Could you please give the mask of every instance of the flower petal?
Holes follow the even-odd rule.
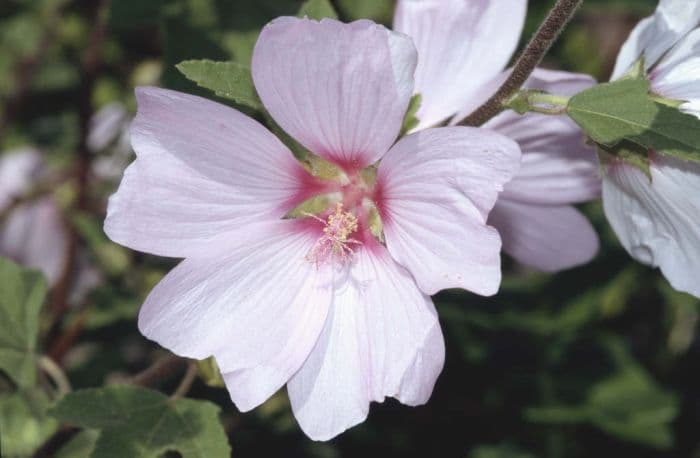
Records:
[[[103,107],[92,116],[89,123],[89,128],[86,143],[89,150],[96,153],[104,151],[121,136],[123,131],[128,125],[128,113],[123,105],[119,102],[113,102]]]
[[[654,70],[649,75],[654,92],[668,98],[688,102],[681,106],[682,110],[700,117],[700,28],[690,33],[683,39],[665,56]]]
[[[700,250],[700,202],[697,197],[700,193],[700,164],[654,153],[651,158],[651,181],[641,170],[618,162],[607,166],[603,182],[603,202],[606,215],[622,244],[632,257],[644,264],[659,268],[674,288],[700,297],[700,259],[697,255]]]
[[[41,172],[42,164],[41,154],[36,150],[29,148],[23,148],[10,151],[0,156],[0,210],[7,206],[15,198],[29,191],[34,178]]]
[[[513,177],[520,165],[520,152],[516,143],[497,133],[485,129],[453,127],[425,130],[403,138],[389,151],[379,167],[377,200],[384,225],[387,246],[393,258],[412,273],[422,291],[431,295],[444,288],[459,287],[484,295],[496,294],[500,281],[500,238],[493,228],[486,226],[486,219],[505,183]]]
[[[199,254],[188,258],[166,276],[149,295],[139,314],[139,328],[144,335],[179,355],[199,359],[213,355],[226,378],[232,399],[241,410],[249,410],[261,403],[282,386],[300,367],[313,347],[323,326],[331,299],[331,283],[324,275],[325,270],[306,260],[306,256],[317,238],[306,230],[299,230],[299,221],[287,221],[248,226],[236,233],[220,237]]]
[[[58,206],[52,198],[48,197],[19,207],[12,211],[5,222],[0,225],[0,254],[8,257],[22,265],[40,270],[47,278],[49,284],[54,285],[59,281],[66,264],[68,253],[68,234]]]
[[[700,24],[700,3],[686,0],[660,0],[659,6],[653,15],[641,21],[632,32],[620,50],[611,80],[619,79],[640,57],[644,56],[647,69],[655,65],[661,57],[689,32]]]
[[[376,161],[390,148],[399,133],[413,90],[413,74],[416,63],[416,51],[410,39],[369,21],[358,21],[347,25],[327,18],[320,21],[284,17],[273,21],[262,30],[253,54],[253,76],[256,88],[266,108],[281,127],[312,152],[347,168],[358,169]]]
[[[132,141],[138,158],[127,170],[116,194],[110,198],[104,231],[116,242],[134,249],[164,256],[185,257],[196,252],[214,237],[252,220],[278,219],[313,192],[318,186],[281,142],[257,122],[230,108],[195,96],[154,88],[139,88],[137,92],[139,112],[132,126]]]
[[[558,205],[584,202],[600,197],[601,185],[599,164],[595,150],[586,144],[586,138],[580,128],[567,118],[541,115],[530,115],[522,116],[505,112],[489,122],[486,126],[518,142],[523,153],[521,169],[513,180],[505,185],[505,189],[500,198],[518,202],[533,204]]]
[[[549,206],[531,205],[513,202],[500,198],[489,217],[489,223],[498,229],[503,241],[503,250],[521,263],[545,272],[554,272],[588,263],[595,255],[600,247],[596,232],[586,217],[573,207],[567,206]]]
[[[526,16],[527,0],[492,1],[488,0],[399,0],[394,18],[394,29],[412,37],[418,50],[419,57],[416,72],[416,93],[421,95],[422,103],[418,113],[419,129],[435,125],[453,115],[473,98],[479,96],[479,88],[504,69],[517,46]]]
[[[289,382],[288,391],[295,417],[306,434],[314,440],[327,440],[364,420],[368,414],[370,401],[382,402],[386,396],[395,397],[404,404],[415,405],[426,403],[444,363],[444,343],[436,313],[430,298],[420,292],[408,272],[394,262],[384,248],[377,245],[357,250],[355,264],[350,270],[348,280],[336,291],[326,324],[314,349],[300,370]]]

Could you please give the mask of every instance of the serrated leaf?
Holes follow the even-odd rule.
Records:
[[[36,349],[39,327],[39,313],[45,301],[47,292],[47,285],[42,275],[38,272],[24,270],[10,261],[0,257],[0,370],[5,372],[21,387],[34,387],[36,380]]]
[[[689,160],[700,161],[700,119],[682,112],[669,104],[661,103],[650,93],[650,83],[645,79],[630,78],[599,85],[581,92],[570,99],[567,110],[570,117],[597,143],[612,147],[625,140],[656,151]]]
[[[311,19],[320,20],[324,18],[338,19],[337,13],[329,0],[308,0],[303,3],[296,17],[307,17]]]
[[[217,62],[209,60],[187,60],[176,65],[177,69],[186,77],[201,87],[210,90],[219,96],[233,101],[239,104],[258,110],[263,107],[257,95],[249,68],[237,62]]]
[[[67,395],[49,412],[56,418],[80,427],[101,430],[92,454],[92,458],[115,458],[127,456],[137,458],[156,458],[168,451],[176,451],[186,458],[206,458],[229,457],[232,452],[218,417],[219,408],[210,402],[187,399],[172,400],[156,391],[130,386],[113,386],[104,388],[80,390]]]

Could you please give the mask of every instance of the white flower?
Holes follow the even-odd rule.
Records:
[[[625,249],[639,262],[659,268],[674,288],[700,297],[700,176],[700,164],[672,157],[652,150],[649,154],[649,174],[620,160],[612,160],[604,165],[603,196],[605,213]],[[654,15],[641,21],[633,31],[619,54],[613,76],[616,80],[643,57],[653,92],[666,98],[683,101],[680,109],[700,118],[700,2],[684,0],[662,0]]]

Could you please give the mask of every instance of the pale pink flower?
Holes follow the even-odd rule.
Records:
[[[0,225],[0,255],[5,256],[24,266],[37,269],[43,272],[51,285],[59,281],[67,257],[68,235],[57,204],[50,195],[15,208]],[[37,183],[43,172],[43,165],[40,153],[32,149],[22,149],[8,152],[0,157],[0,210],[7,208],[15,199],[23,196]]]
[[[410,406],[427,402],[444,362],[444,341],[430,295],[444,288],[461,287],[480,294],[495,294],[500,283],[500,236],[485,223],[498,193],[520,165],[518,144],[485,129],[449,128],[426,130],[395,142],[413,90],[416,51],[410,39],[366,20],[344,25],[338,21],[279,18],[264,28],[253,53],[253,80],[264,106],[282,128],[312,152],[337,165],[342,171],[334,180],[311,176],[273,134],[241,112],[201,98],[161,89],[137,89],[138,113],[130,132],[137,160],[129,167],[117,193],[110,200],[105,230],[113,240],[138,250],[185,259],[151,293],[140,312],[139,326],[144,335],[178,354],[199,359],[214,355],[235,404],[244,412],[257,406],[286,384],[295,416],[303,429],[313,439],[329,439],[366,418],[370,403],[391,396]],[[325,211],[291,220],[283,217],[301,203],[323,192],[329,197]],[[371,233],[374,208],[382,216],[384,244]],[[372,165],[380,160],[374,180]]]
[[[90,119],[87,139],[86,143],[89,150],[97,156],[92,161],[92,174],[99,179],[110,181],[118,181],[129,163],[133,160],[133,154],[130,144],[129,134],[130,116],[125,107],[119,102],[113,102],[99,109]]]
[[[0,224],[0,256],[5,256],[26,267],[40,270],[45,276],[52,287],[60,281],[67,263],[69,234],[57,202],[50,194],[16,206]],[[30,147],[7,152],[0,157],[0,212],[13,204],[14,199],[23,197],[45,178],[46,170],[40,153]],[[72,303],[82,300],[89,291],[96,286],[100,279],[98,271],[91,267],[85,256],[81,254],[78,259],[78,264],[69,299]]]
[[[659,268],[674,288],[700,297],[700,164],[651,151],[649,155],[649,175],[636,167],[615,159],[604,164],[603,199],[605,213],[621,243],[635,260]],[[684,111],[700,118],[700,2],[681,0],[662,0],[654,14],[639,23],[621,49],[612,79],[620,78],[643,56],[653,92],[664,97],[685,102],[679,108]]]
[[[519,115],[506,111],[483,126],[498,131],[517,141],[523,152],[522,168],[516,178],[507,185],[488,221],[498,229],[503,239],[503,249],[520,262],[544,271],[556,271],[587,263],[596,253],[600,244],[591,223],[572,205],[599,198],[601,187],[596,152],[586,144],[585,136],[577,126],[565,116]],[[398,0],[394,22],[394,29],[414,38],[418,52],[415,93],[422,95],[422,103],[417,115],[422,129],[450,119],[453,125],[463,119],[492,95],[505,78],[503,71],[516,48],[526,15],[526,0]],[[525,87],[564,95],[572,95],[594,84],[594,79],[584,75],[538,69]]]

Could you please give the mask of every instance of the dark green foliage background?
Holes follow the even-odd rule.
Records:
[[[443,292],[435,298],[447,340],[447,362],[429,405],[410,409],[392,401],[373,406],[368,421],[326,444],[309,441],[295,425],[284,392],[249,414],[238,413],[223,389],[209,387],[198,379],[188,397],[212,401],[222,409],[221,418],[235,456],[333,457],[378,456],[416,457],[431,456],[485,458],[625,456],[682,458],[700,456],[700,370],[700,347],[697,335],[698,301],[673,291],[657,271],[633,263],[618,243],[596,202],[584,207],[601,235],[602,251],[591,265],[553,276],[535,273],[506,260],[502,293],[489,300],[458,292]],[[302,2],[291,0],[114,0],[110,9],[108,36],[91,100],[93,110],[117,99],[134,111],[133,85],[153,84],[216,98],[186,79],[174,66],[186,59],[234,60],[248,65],[258,29],[277,15],[295,14]],[[80,235],[80,243],[104,272],[104,280],[87,301],[84,329],[62,361],[74,388],[96,387],[144,369],[165,353],[138,334],[135,318],[140,303],[153,285],[172,267],[173,262],[126,251],[109,243],[100,231],[106,200],[115,184],[91,182],[88,212],[68,215]],[[0,151],[28,143],[41,147],[52,166],[65,167],[75,162],[80,135],[77,101],[82,83],[79,61],[90,39],[92,0],[75,0],[66,7],[24,102],[0,140]],[[587,72],[604,81],[611,70],[617,50],[634,23],[655,8],[654,0],[589,1],[544,63],[548,67]],[[60,0],[1,0],[0,5],[0,104],[4,105],[17,90],[16,65],[36,50],[50,11]],[[344,21],[365,16],[390,24],[392,3],[380,0],[338,0],[333,3]],[[29,414],[21,409],[3,409],[14,386],[0,374],[0,413],[9,423]],[[533,31],[553,1],[531,1],[525,37]],[[178,380],[165,380],[158,388],[169,394]],[[66,330],[79,318],[76,311],[63,319]],[[48,352],[53,342],[43,333],[39,347]],[[27,438],[29,448],[41,445],[43,437]]]

